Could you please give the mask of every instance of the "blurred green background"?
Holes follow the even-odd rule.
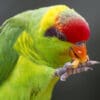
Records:
[[[90,58],[96,60],[100,60],[100,24],[100,0],[0,0],[0,25],[8,18],[14,15],[26,10],[38,8],[40,7],[53,5],[58,4],[64,4],[68,5],[72,8],[73,8],[86,18],[90,25],[91,31],[91,38],[88,42],[87,44],[88,48],[88,52],[90,56]],[[61,82],[59,81],[54,90],[52,100],[100,100],[100,65],[95,65],[97,66],[94,66],[95,71],[84,72],[80,74],[73,76],[69,77],[66,82]]]

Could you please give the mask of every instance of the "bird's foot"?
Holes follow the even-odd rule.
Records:
[[[66,81],[67,78],[71,75],[79,73],[90,70],[94,70],[92,69],[94,68],[90,67],[91,65],[100,64],[100,62],[98,61],[94,61],[90,60],[85,63],[81,64],[76,68],[73,68],[72,65],[72,63],[70,62],[67,63],[61,68],[56,69],[55,73],[56,74],[54,75],[59,77],[61,81]]]

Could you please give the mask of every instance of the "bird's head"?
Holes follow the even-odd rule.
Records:
[[[77,58],[78,59],[79,59],[81,63],[82,63],[86,62],[89,58],[87,54],[86,42],[87,42],[90,36],[90,29],[88,24],[86,20],[72,9],[73,10],[68,10],[63,12],[56,18],[55,25],[56,28],[59,32],[65,39],[67,41],[71,43],[72,43],[72,45],[69,51],[69,53],[73,60]]]
[[[36,47],[39,53],[39,55],[42,55],[43,59],[50,63],[50,66],[60,66],[64,64],[66,62],[72,59],[73,60],[78,59],[80,63],[83,63],[87,61],[88,59],[87,51],[86,47],[86,43],[90,36],[90,29],[88,24],[86,20],[80,15],[75,11],[74,10],[67,7],[63,5],[57,5],[59,6],[54,6],[50,8],[49,9],[46,14],[42,17],[42,19],[40,23],[40,27],[39,29],[40,35],[37,36],[41,37],[39,38]],[[37,35],[37,33],[35,34]]]

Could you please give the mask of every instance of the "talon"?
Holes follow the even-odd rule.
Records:
[[[67,63],[63,66],[65,67],[59,68],[55,71],[55,76],[61,77],[60,78],[61,81],[66,81],[67,78],[71,75],[79,73],[90,70],[94,70],[93,69],[92,67],[88,67],[95,64],[100,64],[100,62],[98,61],[94,61],[90,60],[85,63],[79,64],[77,68],[73,68],[73,64],[70,62]]]
[[[96,64],[100,64],[100,61],[96,61],[90,60],[88,62],[87,60],[87,64],[86,62],[87,66],[95,65]]]
[[[63,73],[65,74],[61,75],[60,80],[62,81],[66,81],[67,77],[68,79],[68,74],[67,73]]]
[[[69,62],[65,64],[64,67],[56,69],[55,74],[55,76],[61,77],[60,78],[61,81],[65,81],[68,76],[72,74],[72,66],[71,62]]]
[[[64,68],[68,68],[72,67],[72,63],[71,62],[67,62],[66,64],[65,62]]]
[[[80,73],[81,72],[80,68],[75,69],[77,70],[77,73]]]
[[[73,69],[73,74],[76,74],[77,73],[77,69]]]
[[[69,62],[65,64],[64,67],[60,68],[57,69],[55,73],[55,75],[59,77],[63,74],[66,73],[68,68],[71,68],[72,64]]]
[[[66,72],[66,68],[60,68],[56,70],[55,74],[56,76],[60,76]]]
[[[84,67],[84,71],[88,71],[89,69],[89,67]]]
[[[93,70],[93,68],[91,67],[84,67],[84,71]]]

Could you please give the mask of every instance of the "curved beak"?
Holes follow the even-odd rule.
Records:
[[[77,61],[75,63],[77,62],[77,64],[82,63],[84,63],[88,61],[89,59],[88,54],[87,56],[87,52],[86,43],[84,42],[82,42],[78,44],[73,44],[70,50],[70,55],[73,61]]]

